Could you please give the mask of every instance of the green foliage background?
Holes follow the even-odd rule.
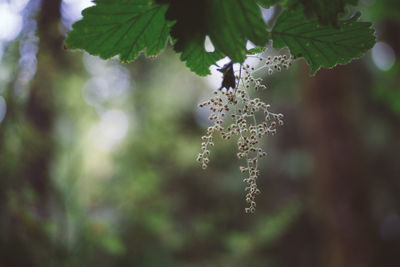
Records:
[[[367,49],[359,46],[348,52],[350,58],[366,53],[361,59],[328,71],[319,70],[313,78],[308,78],[309,68],[301,59],[288,71],[264,77],[269,89],[257,95],[272,105],[272,110],[285,113],[285,124],[274,137],[264,141],[268,155],[263,162],[259,184],[262,193],[257,203],[257,212],[253,217],[244,214],[243,185],[234,143],[217,142],[209,168],[204,172],[194,159],[199,150],[207,116],[197,109],[197,103],[210,95],[213,83],[187,70],[186,63],[200,75],[207,74],[209,64],[232,51],[217,48],[214,53],[203,51],[203,36],[194,35],[178,56],[174,45],[167,43],[167,35],[161,26],[172,27],[173,23],[164,20],[161,15],[167,8],[151,9],[143,4],[142,10],[164,22],[152,24],[144,16],[131,21],[153,28],[159,35],[160,44],[146,50],[147,56],[154,56],[163,48],[163,53],[155,59],[139,55],[148,41],[133,30],[129,39],[139,37],[133,53],[123,50],[130,45],[116,36],[128,30],[129,24],[116,28],[120,21],[131,20],[131,6],[122,8],[113,1],[98,1],[99,7],[85,11],[87,21],[76,24],[83,26],[89,21],[99,30],[117,29],[115,34],[93,36],[87,51],[107,58],[119,54],[127,60],[136,59],[132,64],[122,64],[115,58],[106,61],[84,53],[61,49],[66,29],[60,32],[60,1],[43,0],[40,6],[30,6],[28,18],[38,23],[38,31],[34,34],[38,51],[34,56],[37,71],[24,83],[23,47],[27,47],[25,34],[6,44],[0,67],[0,95],[7,104],[7,114],[0,124],[0,266],[66,266],[155,266],[207,266],[336,267],[353,266],[359,254],[367,259],[365,266],[396,266],[400,247],[399,222],[400,211],[399,184],[399,125],[400,117],[398,32],[400,27],[391,1],[378,1],[362,10],[363,20],[373,19],[379,41],[386,41],[395,51],[395,65],[385,72],[375,66]],[[334,11],[326,9],[309,9],[304,5],[305,12],[292,15],[296,22],[305,20],[304,14],[315,23],[315,13],[329,11],[330,15],[319,24],[323,32],[337,31],[333,22],[350,23],[345,19],[336,20]],[[126,116],[128,127],[125,137],[109,146],[109,137],[120,134],[117,120],[107,120],[104,114],[122,114]],[[352,22],[365,34],[372,36],[370,24],[352,18]],[[271,32],[287,28],[284,13]],[[332,66],[330,60],[311,65],[311,71]],[[70,32],[70,46],[77,44],[82,32],[76,29],[77,36]],[[239,50],[232,50],[240,60],[246,52],[243,45]],[[110,25],[108,13],[128,13],[113,17],[115,25]],[[107,13],[101,26],[97,18],[99,11]],[[252,35],[237,34],[240,44]],[[343,82],[334,91],[327,87],[337,81]],[[296,53],[308,56],[293,41]],[[277,2],[258,0],[258,4],[268,6]],[[323,135],[321,145],[315,145],[316,136]],[[321,173],[320,167],[338,166]],[[292,1],[280,1],[283,7],[290,6]],[[372,47],[374,39],[368,37],[365,42]],[[111,47],[121,48],[120,53],[110,51]],[[340,157],[329,157],[336,151]],[[42,17],[54,19],[52,24]],[[223,30],[230,25],[220,24]],[[286,44],[277,41],[276,47]]]

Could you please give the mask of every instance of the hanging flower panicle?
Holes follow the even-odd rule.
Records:
[[[267,154],[263,149],[261,145],[261,139],[268,135],[275,135],[277,126],[283,125],[283,115],[279,113],[270,112],[270,105],[265,103],[259,98],[251,98],[247,92],[252,88],[256,91],[267,88],[261,78],[255,78],[255,72],[267,68],[267,73],[272,74],[274,70],[279,71],[283,68],[289,68],[293,57],[284,55],[263,57],[260,55],[256,55],[260,62],[264,61],[261,67],[256,68],[247,64],[242,66],[236,79],[237,83],[235,88],[223,88],[219,90],[215,90],[211,98],[199,104],[201,108],[207,107],[210,111],[209,120],[213,121],[213,125],[207,128],[206,134],[202,136],[201,151],[197,156],[197,160],[201,165],[203,169],[206,169],[210,161],[210,147],[214,146],[214,137],[215,133],[219,134],[223,140],[228,140],[236,136],[238,150],[237,157],[245,161],[244,166],[240,166],[240,171],[246,176],[243,180],[247,185],[245,189],[246,193],[246,201],[249,205],[245,209],[245,213],[254,213],[256,209],[256,205],[255,198],[260,192],[257,185],[257,179],[260,175],[259,164],[259,159],[265,157]]]

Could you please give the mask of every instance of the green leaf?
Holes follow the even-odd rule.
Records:
[[[264,47],[258,47],[254,48],[247,50],[247,54],[250,55],[260,54],[261,53],[265,51],[267,49]]]
[[[211,0],[210,10],[209,11],[210,17],[207,21],[208,29],[210,38],[216,49],[221,51],[229,57],[230,57],[233,62],[243,62],[246,56],[246,43],[248,39],[256,45],[263,46],[268,42],[268,33],[266,29],[266,25],[262,18],[261,11],[254,0]]]
[[[374,31],[371,27],[371,23],[358,21],[359,14],[346,21],[339,21],[339,28],[334,27],[329,25],[323,26],[319,24],[317,19],[310,20],[305,17],[301,9],[285,11],[279,16],[272,31],[273,46],[278,49],[288,46],[292,54],[298,57],[304,57],[307,62],[310,66],[312,76],[320,67],[329,68],[333,67],[339,64],[345,64],[356,58],[359,58],[375,44],[375,40]]]
[[[180,57],[182,61],[186,61],[186,65],[190,68],[190,70],[201,76],[205,76],[210,74],[209,67],[217,61],[224,57],[223,54],[216,51],[212,52],[207,52],[204,48],[204,37],[198,36],[197,40],[193,38],[192,42],[188,42],[186,46],[183,48],[182,53]]]
[[[73,25],[73,29],[68,35],[66,42],[67,47],[73,49],[79,48],[85,50],[91,54],[99,56],[105,59],[112,57],[119,54],[121,60],[125,62],[133,60],[145,49],[145,56],[156,56],[166,45],[169,36],[170,28],[174,23],[164,19],[167,6],[155,4],[147,0],[97,0],[96,5],[88,8],[83,11],[83,19],[77,22]]]
[[[248,40],[259,46],[263,46],[267,43],[269,36],[264,22],[261,15],[261,11],[255,0],[204,0],[200,1],[178,0],[96,0],[96,5],[83,11],[83,19],[73,25],[73,29],[68,35],[66,46],[71,49],[80,48],[94,55],[98,55],[103,58],[109,58],[119,54],[122,61],[134,60],[144,49],[147,56],[156,56],[166,45],[169,35],[174,39],[174,49],[181,54],[181,58],[191,70],[200,75],[206,75],[210,73],[208,67],[224,56],[228,56],[235,62],[243,62],[246,56],[246,44]],[[204,39],[208,34],[217,52],[207,52],[204,48]]]
[[[166,19],[177,22],[171,29],[171,36],[177,41],[174,45],[175,51],[185,53],[180,58],[186,61],[186,65],[193,71],[200,75],[204,75],[206,63],[210,65],[216,63],[211,61],[224,56],[229,56],[233,62],[243,62],[246,56],[246,43],[248,39],[258,46],[263,46],[267,43],[269,36],[266,29],[266,25],[262,19],[261,11],[255,0],[206,0],[200,1],[178,0],[158,0],[159,3],[169,4],[169,8],[166,15]],[[218,54],[207,53],[204,49],[204,38],[208,35]],[[204,59],[197,60],[198,54],[185,52],[194,48]]]
[[[299,2],[303,6],[304,14],[309,18],[318,18],[319,22],[323,25],[328,25],[328,24],[338,27],[338,18],[339,14],[344,12],[347,4],[353,5],[357,5],[358,0],[281,0],[281,1],[285,7],[292,8],[298,6]]]

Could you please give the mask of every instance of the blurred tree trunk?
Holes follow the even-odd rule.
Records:
[[[400,208],[400,194],[399,196],[400,183],[399,178],[400,168],[398,164],[393,164],[391,160],[388,160],[388,157],[392,158],[394,162],[398,161],[400,148],[400,139],[398,138],[389,143],[390,149],[385,149],[385,157],[379,154],[372,159],[375,166],[379,166],[373,171],[382,178],[377,181],[378,188],[384,186],[385,190],[384,194],[389,196],[393,206],[393,210],[397,211],[397,215]],[[400,249],[400,237],[392,230],[389,238],[388,234],[381,234],[379,242],[379,257],[381,266],[390,266],[399,261],[398,257]],[[398,65],[400,58],[400,24],[396,21],[385,19],[375,24],[378,31],[378,40],[388,43],[394,51]],[[400,113],[389,106],[391,105],[381,99],[377,100],[372,94],[370,102],[373,103],[373,112],[380,115],[382,119],[387,121],[395,135],[400,136]],[[400,84],[400,78],[399,71],[392,73],[385,90],[390,91],[398,91],[398,84]],[[383,211],[385,215],[380,218],[382,232],[388,231],[388,227],[384,223],[388,216],[387,212]],[[400,101],[398,97],[396,100]]]
[[[395,53],[396,60],[399,61],[400,59],[400,25],[396,21],[388,20],[383,20],[379,25],[378,39],[387,43],[391,46]],[[400,134],[400,119],[398,115],[389,109],[385,103],[381,103],[376,106],[376,110],[383,113],[388,120],[391,121],[396,131]],[[395,78],[397,82],[400,80],[400,76],[398,76]]]
[[[367,190],[368,182],[365,175],[365,167],[362,152],[362,146],[357,133],[357,120],[351,117],[356,113],[356,99],[351,99],[354,92],[352,84],[358,82],[356,73],[350,73],[353,68],[337,67],[330,70],[320,70],[315,77],[308,78],[308,73],[302,73],[303,79],[303,107],[305,115],[309,141],[314,157],[313,204],[316,211],[317,226],[322,238],[322,244],[323,266],[334,267],[364,267],[373,266],[373,235],[370,229],[370,219],[368,213]]]
[[[47,204],[51,186],[49,171],[54,146],[52,136],[53,125],[55,112],[55,107],[53,98],[54,88],[57,82],[58,66],[61,57],[62,45],[62,37],[59,30],[60,16],[60,8],[61,0],[42,0],[41,8],[38,20],[38,35],[40,39],[39,50],[37,58],[37,72],[32,82],[30,91],[25,110],[25,119],[31,133],[24,140],[25,151],[23,151],[21,161],[21,180],[28,183],[36,194],[37,200],[37,205],[36,210],[40,216],[46,216],[48,212]]]
[[[12,164],[12,170],[5,171],[6,179],[12,182],[3,191],[9,195],[5,200],[10,202],[3,206],[5,217],[2,222],[7,231],[1,234],[0,247],[0,266],[21,266],[25,267],[34,266],[56,266],[51,264],[53,258],[54,246],[51,246],[51,241],[45,228],[50,219],[50,198],[54,190],[50,176],[50,169],[54,150],[53,133],[54,120],[56,111],[53,95],[62,60],[62,44],[63,38],[59,30],[61,0],[42,0],[37,20],[37,34],[40,39],[37,60],[37,72],[30,83],[29,94],[23,109],[13,109],[14,116],[10,119],[19,120],[12,123],[18,126],[17,139],[21,144],[22,149],[2,156],[7,157]]]
[[[391,45],[395,52],[396,58],[399,59],[400,57],[400,35],[399,37],[400,31],[400,26],[398,22],[389,20],[386,20],[381,23],[380,33],[379,34],[379,39],[384,41]]]

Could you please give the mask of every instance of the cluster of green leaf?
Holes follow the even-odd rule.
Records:
[[[311,74],[314,74],[320,67],[329,68],[339,64],[346,64],[355,58],[359,58],[375,44],[375,40],[374,31],[370,28],[371,24],[367,22],[358,22],[359,13],[347,20],[339,21],[339,29],[328,25],[320,25],[316,19],[308,19],[298,10],[290,10],[282,14],[278,18],[272,32],[273,43],[275,48],[281,48],[288,46],[292,54],[298,57],[304,57],[311,68]]]
[[[346,20],[338,20],[338,14],[343,12],[346,4],[356,4],[358,0],[163,0],[95,0],[95,5],[83,11],[83,19],[73,25],[73,29],[68,35],[66,42],[67,47],[72,49],[79,48],[104,58],[120,55],[120,59],[125,62],[132,61],[144,50],[146,56],[155,56],[165,47],[169,38],[176,52],[180,53],[180,57],[192,71],[202,76],[210,74],[209,67],[227,55],[234,62],[242,63],[248,54],[255,51],[246,51],[246,42],[250,41],[259,47],[265,47],[271,39],[275,48],[288,47],[295,56],[304,58],[310,66],[312,75],[321,67],[329,68],[339,64],[344,64],[361,56],[376,43],[374,33],[370,23],[358,21],[359,15]],[[261,7],[268,8],[278,4],[285,7],[270,31],[262,18]],[[208,35],[215,49],[211,52],[206,51],[204,43]]]

